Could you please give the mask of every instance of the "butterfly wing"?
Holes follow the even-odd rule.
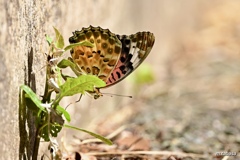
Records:
[[[80,31],[75,31],[72,37],[68,38],[70,43],[75,43],[84,41],[88,41],[92,43],[94,47],[90,48],[91,47],[79,46],[75,47],[71,50],[71,54],[74,62],[78,65],[79,68],[83,73],[95,75],[107,83],[107,87],[115,84],[119,82],[125,78],[137,68],[149,54],[153,46],[155,39],[154,35],[149,32],[140,32],[128,36],[124,35],[116,35],[111,32],[107,29],[103,29],[99,27],[93,27],[91,26],[87,28],[84,28]]]
[[[97,76],[104,81],[107,82],[108,77],[109,77],[116,65],[121,54],[122,46],[121,42],[116,35],[112,33],[107,29],[103,29],[99,27],[93,27],[91,26],[87,28],[84,28],[80,31],[76,31],[74,32],[72,37],[68,38],[70,43],[75,43],[84,41],[88,41],[92,43],[93,47],[78,46],[73,48],[71,51],[72,58],[73,60],[78,66],[81,71],[87,74],[95,75]]]
[[[150,52],[154,44],[155,38],[153,34],[149,32],[139,32],[130,36],[122,35],[123,36],[117,35],[122,44],[122,47],[121,54],[118,61],[116,66],[115,66],[107,80],[107,87],[115,84],[119,82],[125,78],[135,70],[143,61],[148,55]]]

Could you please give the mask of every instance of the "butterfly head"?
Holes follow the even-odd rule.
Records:
[[[98,99],[98,98],[103,96],[103,94],[101,93],[99,88],[95,88],[94,91],[88,91],[88,92],[94,99]]]

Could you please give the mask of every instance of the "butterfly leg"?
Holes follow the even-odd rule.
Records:
[[[80,102],[81,99],[83,94],[81,94],[79,98],[75,103]]]
[[[78,100],[74,102],[71,102],[71,103],[67,105],[65,109],[66,109],[72,104],[80,102],[81,99],[83,94],[81,94]]]

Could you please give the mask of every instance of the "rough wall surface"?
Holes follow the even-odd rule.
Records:
[[[1,67],[0,72],[1,76],[0,85],[0,92],[2,93],[0,99],[1,103],[0,107],[1,113],[1,120],[0,124],[3,129],[2,130],[0,138],[0,149],[1,159],[18,159],[18,148],[19,144],[18,125],[18,91],[20,85],[29,82],[32,88],[37,90],[38,93],[42,92],[43,86],[37,86],[34,84],[44,83],[44,77],[43,72],[39,70],[44,64],[44,57],[41,50],[44,42],[44,36],[46,26],[45,22],[49,21],[47,16],[45,16],[48,9],[52,4],[46,4],[46,2],[40,1],[36,2],[27,0],[25,1],[2,1],[0,6],[1,8],[1,39],[0,43],[1,53]],[[29,73],[33,71],[33,74]]]

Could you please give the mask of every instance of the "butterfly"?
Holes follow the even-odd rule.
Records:
[[[73,48],[70,52],[72,57],[73,62],[77,65],[82,72],[87,74],[96,75],[105,82],[106,82],[106,86],[102,88],[111,86],[119,82],[125,78],[135,70],[143,61],[147,57],[151,50],[154,44],[155,38],[153,33],[147,32],[137,32],[136,34],[126,35],[118,35],[113,33],[108,29],[103,29],[100,27],[96,27],[90,26],[87,28],[82,28],[82,30],[73,32],[73,36],[69,38],[69,43],[76,43],[84,41],[88,41],[93,44],[93,47],[77,46]],[[103,95],[100,92],[100,88],[96,88],[92,93],[95,99],[96,99]]]

